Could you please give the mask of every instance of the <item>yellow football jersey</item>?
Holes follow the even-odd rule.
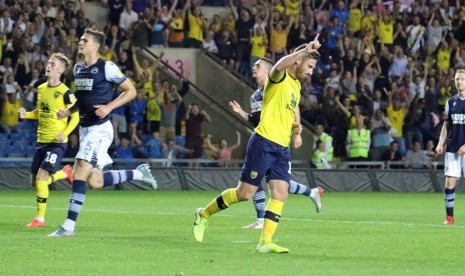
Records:
[[[58,119],[57,115],[57,111],[61,109],[66,109],[76,101],[74,94],[69,89],[66,85],[62,83],[54,87],[49,87],[47,82],[46,82],[38,86],[37,106],[38,118],[37,142],[42,143],[52,143],[57,142],[56,139],[57,134],[64,131],[68,124],[68,118],[62,119]],[[66,143],[68,139],[67,136],[64,141]]]
[[[295,110],[300,101],[300,95],[301,85],[299,81],[293,78],[286,72],[282,80],[278,82],[274,82],[269,79],[267,81],[264,88],[264,94],[262,104],[262,110],[259,124],[255,129],[256,133],[265,138],[282,146],[287,147],[289,146],[292,133],[292,126],[295,120]]]

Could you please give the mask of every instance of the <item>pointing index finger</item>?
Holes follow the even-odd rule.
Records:
[[[313,41],[317,41],[319,37],[320,34],[318,32]]]

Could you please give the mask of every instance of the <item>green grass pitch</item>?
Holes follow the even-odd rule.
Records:
[[[315,213],[314,207],[307,197],[292,195],[286,203],[280,225],[275,236],[277,243],[290,249],[290,254],[259,254],[254,251],[260,235],[260,230],[245,230],[240,227],[255,220],[252,202],[239,203],[212,218],[206,231],[204,242],[200,244],[194,241],[191,232],[194,209],[204,205],[215,196],[218,192],[90,191],[77,224],[77,236],[72,238],[51,238],[45,237],[62,223],[67,211],[69,191],[52,191],[47,210],[47,227],[39,229],[29,229],[23,226],[35,215],[35,191],[25,191],[0,191],[0,274],[6,275],[247,275],[465,275],[465,222],[464,197],[458,193],[456,208],[456,224],[452,226],[441,225],[444,218],[443,195],[438,193],[418,194],[388,193],[326,193],[323,199],[324,208],[321,214]]]

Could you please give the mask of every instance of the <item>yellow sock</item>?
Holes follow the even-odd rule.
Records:
[[[66,175],[64,171],[62,170],[57,171],[54,175],[53,173],[53,181],[56,181],[61,180],[66,178]],[[49,184],[51,184],[50,182]]]
[[[282,211],[284,204],[285,203],[271,198],[268,202],[265,212],[264,223],[262,231],[261,239],[260,240],[260,244],[270,243],[275,232],[278,226]]]
[[[224,191],[218,196],[214,199],[204,208],[200,214],[201,218],[208,218],[212,215],[222,210],[227,208],[231,205],[238,202],[236,188],[232,188]]]
[[[50,177],[49,180],[45,181],[38,180],[36,181],[37,195],[37,218],[44,219],[45,217],[46,205],[47,200],[49,196],[49,190],[48,186],[50,183]]]

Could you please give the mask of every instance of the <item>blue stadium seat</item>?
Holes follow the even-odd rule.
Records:
[[[4,140],[7,139],[5,140],[9,139],[9,135],[6,133],[0,133],[0,140]]]
[[[9,146],[3,151],[5,152],[7,157],[24,157],[24,153],[22,148],[17,147],[13,146]]]
[[[29,141],[25,140],[13,140],[12,142],[12,146],[19,148],[22,150],[26,149],[25,148],[30,146]]]
[[[23,133],[11,133],[9,137],[11,141],[26,140],[27,140],[27,134]]]

